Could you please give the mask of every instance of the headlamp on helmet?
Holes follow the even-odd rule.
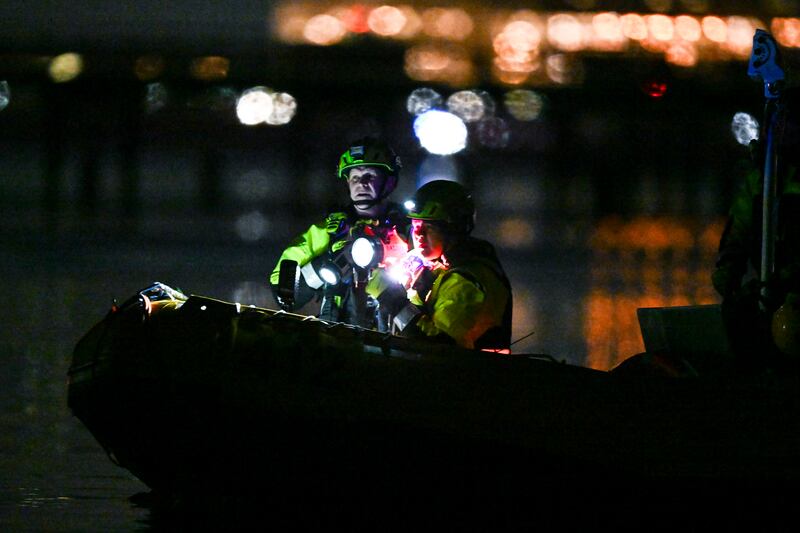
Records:
[[[445,226],[452,231],[469,234],[474,226],[474,204],[471,196],[463,186],[456,182],[448,180],[435,180],[427,183],[418,189],[412,198],[403,203],[407,210],[407,217],[428,222],[435,222]]]

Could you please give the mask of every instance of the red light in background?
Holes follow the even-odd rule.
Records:
[[[655,80],[649,80],[644,83],[642,88],[647,95],[653,98],[659,98],[663,97],[666,92],[668,87],[666,82]]]
[[[347,11],[342,21],[347,29],[349,31],[353,33],[365,33],[369,31],[368,16],[372,8],[361,4],[353,4]]]

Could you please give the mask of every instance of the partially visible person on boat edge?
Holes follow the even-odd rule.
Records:
[[[353,274],[355,270],[347,261],[347,247],[356,235],[365,233],[399,245],[404,251],[409,248],[406,242],[408,224],[402,206],[387,199],[397,186],[401,164],[400,158],[384,140],[372,137],[355,140],[340,156],[335,177],[349,188],[350,203],[335,210],[311,226],[294,240],[282,253],[270,277],[270,284],[277,302],[285,310],[290,311],[306,304],[315,296],[321,299],[319,318],[337,322],[346,322],[364,327],[382,330],[381,325],[384,321],[379,319],[377,302],[365,292],[367,272],[360,271],[364,279],[360,284]],[[286,268],[293,285],[288,292],[280,286],[282,265]],[[336,279],[321,279],[325,274],[336,275]],[[330,270],[322,271],[323,266],[329,266]]]
[[[510,347],[512,308],[512,293],[510,284],[491,244],[470,236],[474,226],[474,202],[468,191],[457,182],[436,179],[419,188],[407,206],[412,225],[411,236],[415,248],[393,269],[375,269],[366,289],[392,317],[395,332],[404,336],[418,336],[453,342],[466,348],[504,350]]]
[[[782,110],[775,129],[777,197],[775,204],[777,214],[774,239],[775,255],[774,273],[765,294],[762,296],[761,266],[764,155],[765,133],[761,134],[761,141],[752,141],[751,150],[756,168],[747,175],[744,183],[730,207],[728,220],[720,241],[716,268],[712,276],[713,285],[722,298],[723,313],[727,323],[732,346],[745,368],[749,370],[769,370],[796,366],[800,360],[800,172],[800,88],[788,88],[781,97]]]

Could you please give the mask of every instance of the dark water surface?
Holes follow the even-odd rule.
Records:
[[[100,245],[83,242],[55,242],[6,246],[3,250],[4,305],[0,307],[1,334],[0,339],[0,531],[137,531],[153,529],[151,511],[130,498],[149,489],[126,470],[113,464],[88,430],[67,408],[67,375],[73,346],[107,312],[114,298],[124,300],[153,281],[187,284],[193,292],[227,298],[238,295],[264,306],[267,288],[258,286],[257,274],[250,284],[245,273],[237,266],[250,260],[224,251],[202,253],[138,245]],[[252,269],[259,273],[259,262],[253,262]]]

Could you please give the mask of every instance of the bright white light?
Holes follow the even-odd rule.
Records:
[[[759,137],[759,122],[751,115],[744,112],[736,112],[733,118],[731,126],[732,132],[738,143],[747,146],[753,140],[757,140]]]
[[[265,87],[257,86],[244,91],[239,98],[237,102],[236,109],[237,116],[242,124],[247,125],[255,125],[267,121],[273,111],[274,104],[272,96],[269,90]]]
[[[415,202],[411,200],[406,200],[403,205],[404,205],[404,208],[409,211],[413,210],[416,206]]]
[[[332,285],[336,285],[340,279],[335,272],[328,266],[324,266],[319,269],[319,275],[327,284]]]
[[[447,155],[459,152],[466,147],[467,137],[467,129],[465,123],[458,117],[452,113],[435,110],[430,110],[418,116],[414,122],[414,131],[422,146],[429,152],[440,155]]]
[[[409,113],[415,116],[442,105],[442,96],[437,92],[430,88],[419,88],[412,91],[407,100],[407,109]]]
[[[266,123],[272,125],[284,125],[289,123],[295,115],[297,108],[297,103],[295,98],[290,94],[283,92],[272,94],[272,111],[266,120]]]
[[[375,252],[371,242],[367,239],[362,237],[355,240],[352,246],[351,253],[354,263],[358,266],[363,268],[370,265],[374,257]]]
[[[7,81],[0,81],[0,112],[7,107],[10,101],[11,96],[10,89],[9,85]]]

